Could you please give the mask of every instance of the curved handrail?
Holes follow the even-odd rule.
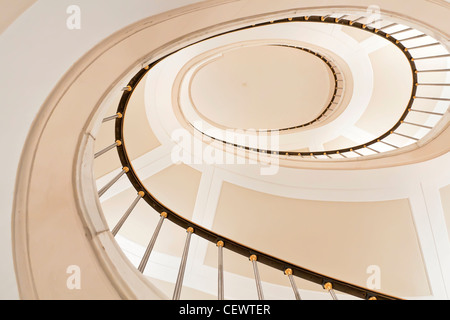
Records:
[[[241,255],[248,257],[256,254],[259,262],[267,265],[284,272],[288,268],[292,269],[294,275],[303,279],[322,285],[326,283],[331,283],[336,290],[364,299],[375,298],[381,300],[395,300],[399,298],[368,289],[331,277],[310,270],[244,245],[226,237],[218,234],[195,223],[183,217],[170,209],[156,199],[146,188],[139,178],[133,167],[130,159],[127,153],[123,135],[124,121],[126,117],[126,109],[133,90],[151,67],[157,64],[158,61],[150,65],[148,69],[142,69],[132,78],[128,84],[131,90],[124,92],[117,111],[123,116],[116,118],[116,139],[123,142],[117,148],[118,154],[123,167],[128,169],[126,175],[135,189],[139,192],[143,192],[142,198],[156,211],[161,214],[163,213],[167,214],[166,218],[184,229],[193,228],[193,233],[202,238],[214,243],[222,240],[225,248]]]
[[[112,232],[114,236],[127,218],[140,199],[144,199],[161,217],[157,231],[164,219],[168,219],[177,225],[187,230],[189,240],[192,233],[229,250],[249,258],[254,265],[255,277],[259,278],[257,274],[256,260],[261,263],[282,271],[290,277],[294,275],[308,281],[322,285],[324,289],[328,290],[335,300],[334,289],[363,299],[396,300],[400,298],[361,287],[302,267],[247,246],[212,231],[185,218],[158,201],[146,188],[138,176],[128,156],[124,139],[124,124],[127,107],[134,90],[147,73],[157,64],[168,56],[194,44],[228,33],[274,23],[285,23],[293,21],[305,21],[331,23],[338,23],[363,29],[367,31],[390,40],[394,44],[402,51],[408,60],[412,71],[412,92],[407,106],[401,117],[391,129],[376,139],[355,147],[324,152],[300,153],[285,152],[286,155],[320,155],[334,152],[338,154],[359,149],[378,142],[393,133],[402,123],[413,124],[404,120],[410,111],[425,112],[418,110],[413,110],[412,105],[415,99],[421,98],[425,99],[450,100],[446,98],[416,97],[417,87],[421,85],[443,85],[441,84],[417,83],[417,76],[418,72],[433,72],[450,71],[449,69],[437,70],[418,70],[414,62],[416,60],[450,56],[446,54],[433,57],[424,57],[414,58],[408,50],[434,45],[432,44],[413,47],[408,49],[400,42],[422,37],[416,36],[400,40],[381,30],[396,24],[395,23],[378,29],[359,22],[364,16],[353,21],[329,16],[300,16],[268,21],[214,35],[181,48],[155,61],[143,68],[130,80],[121,97],[116,115],[106,118],[106,121],[115,119],[115,132],[116,142],[97,153],[95,157],[99,156],[109,150],[116,148],[123,168],[119,175],[114,178],[112,182],[99,191],[99,196],[105,192],[107,188],[125,174],[139,194]],[[179,297],[180,290],[178,278],[174,298]],[[257,285],[258,289],[258,297],[262,297],[261,287]],[[183,252],[182,265],[185,265],[185,256]],[[138,270],[142,272],[145,267],[140,265]],[[187,253],[188,241],[185,246],[185,252]],[[398,34],[404,31],[397,31],[392,34]],[[295,287],[291,278],[290,278],[293,288]],[[183,270],[179,275],[182,279]],[[432,112],[427,112],[431,114],[439,114]],[[298,293],[295,288],[296,298]],[[417,140],[414,137],[408,137]],[[262,151],[253,149],[253,151]]]
[[[400,298],[372,290],[356,285],[319,273],[297,265],[273,256],[256,249],[251,248],[201,226],[185,218],[172,210],[160,202],[147,190],[134,169],[126,150],[126,145],[124,139],[124,124],[128,103],[134,90],[147,73],[150,70],[166,57],[162,57],[140,70],[129,82],[122,95],[117,111],[117,116],[113,116],[115,119],[115,136],[116,140],[115,145],[123,168],[122,173],[126,174],[131,183],[138,193],[138,198],[133,202],[132,207],[134,207],[140,198],[144,199],[151,207],[165,218],[171,221],[177,225],[200,237],[216,244],[220,242],[227,249],[241,255],[248,257],[257,257],[258,262],[265,264],[286,273],[286,270],[290,270],[290,274],[314,283],[321,285],[328,290],[332,288],[341,292],[349,294],[362,299],[395,300],[399,300]],[[131,207],[126,216],[130,213]]]

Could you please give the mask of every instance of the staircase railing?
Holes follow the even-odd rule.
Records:
[[[166,56],[159,59],[144,67],[129,81],[127,86],[123,88],[123,92],[116,114],[104,118],[102,122],[115,121],[115,142],[96,153],[94,159],[111,150],[116,149],[122,165],[122,170],[109,182],[98,191],[99,198],[115,183],[125,174],[137,193],[129,207],[111,231],[115,237],[138,203],[143,200],[155,211],[159,214],[159,220],[138,267],[143,274],[163,224],[167,220],[186,230],[186,239],[172,299],[180,299],[186,263],[189,252],[190,242],[193,235],[215,244],[217,248],[218,299],[224,299],[223,250],[228,250],[247,257],[252,265],[258,298],[264,298],[258,267],[260,263],[278,270],[284,274],[292,288],[295,299],[300,301],[301,297],[294,278],[300,278],[319,285],[330,294],[333,299],[337,299],[336,290],[362,299],[373,300],[396,300],[400,298],[372,290],[326,275],[308,269],[247,246],[201,226],[187,219],[181,215],[171,210],[152,195],[146,188],[138,176],[127,153],[123,132],[128,103],[135,89],[144,76]],[[396,150],[400,147],[384,140],[391,135],[397,135],[414,142],[419,141],[420,137],[411,136],[398,132],[402,126],[418,126],[431,131],[431,126],[404,120],[409,113],[422,113],[442,117],[444,113],[425,110],[416,107],[415,102],[419,100],[429,100],[450,101],[450,98],[417,95],[418,88],[425,86],[449,86],[449,83],[428,83],[419,80],[419,74],[449,72],[449,68],[435,69],[418,68],[416,61],[445,58],[450,57],[450,53],[430,56],[421,56],[415,53],[418,49],[434,46],[442,46],[436,41],[415,46],[408,46],[409,41],[427,37],[422,33],[404,38],[400,36],[413,29],[408,27],[388,33],[399,24],[379,19],[383,26],[378,28],[372,26],[373,22],[362,22],[369,18],[362,16],[350,20],[348,15],[331,14],[326,16],[304,16],[292,17],[262,22],[227,32],[226,33],[278,23],[287,23],[306,22],[337,24],[354,27],[384,38],[389,41],[402,51],[408,61],[411,68],[412,91],[409,101],[402,115],[388,131],[376,138],[363,144],[341,149],[309,152],[297,152],[277,150],[252,150],[252,151],[299,157],[317,158],[320,156],[339,155],[343,158],[347,158],[346,154],[351,153],[361,156],[360,149],[368,149],[376,153],[381,153],[376,148],[376,143],[382,143]],[[202,41],[225,34],[223,33],[202,40]],[[249,150],[248,146],[238,146]]]

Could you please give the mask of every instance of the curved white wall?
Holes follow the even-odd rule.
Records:
[[[74,1],[61,0],[57,2],[48,0],[42,0],[37,2],[20,16],[0,37],[0,51],[2,55],[0,62],[1,77],[0,82],[3,110],[0,124],[6,152],[0,161],[3,172],[1,199],[2,209],[0,221],[3,230],[0,234],[2,263],[0,269],[2,288],[0,292],[0,299],[19,299],[14,270],[12,249],[11,214],[13,207],[14,187],[22,151],[35,146],[26,144],[31,125],[39,125],[39,111],[52,91],[70,68],[86,53],[103,40],[126,26],[148,17],[182,6],[196,3],[201,1],[173,1],[118,1],[98,0],[94,1],[80,0],[75,2],[81,9],[81,30],[69,30],[66,25],[66,21],[69,16],[65,11]],[[449,35],[446,11],[442,10],[441,2],[416,1],[413,7],[409,1],[376,1],[385,12],[396,12],[400,15],[417,17],[416,22],[421,29],[430,25],[434,27]],[[222,4],[227,7],[227,13],[231,18],[234,12],[236,18],[247,15],[271,12],[293,8],[317,6],[316,1],[304,1],[300,4],[296,1],[265,1],[204,1],[201,6],[211,6]],[[361,11],[375,1],[354,1],[328,1],[334,5],[358,6]],[[213,25],[216,21],[210,20],[202,23]],[[435,37],[445,41],[440,34]],[[328,2],[321,2],[323,7]]]
[[[162,1],[131,1],[127,2],[102,0],[94,1],[75,1],[81,10],[81,29],[68,30],[66,22],[70,15],[65,10],[75,2],[66,0],[57,2],[46,0],[37,2],[25,12],[1,35],[0,48],[2,55],[0,66],[2,73],[0,84],[3,100],[3,116],[1,120],[2,135],[8,138],[5,149],[9,153],[1,159],[5,173],[2,183],[1,201],[2,205],[1,224],[3,228],[0,239],[2,262],[0,269],[2,288],[0,298],[11,299],[19,297],[15,278],[11,246],[11,217],[16,173],[21,154],[29,129],[48,95],[69,68],[88,51],[108,36],[128,25],[147,17],[179,7],[197,2],[192,0]]]

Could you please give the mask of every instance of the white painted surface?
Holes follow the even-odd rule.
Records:
[[[4,106],[0,124],[4,141],[4,148],[8,151],[7,156],[2,158],[0,163],[4,173],[1,186],[0,201],[2,205],[0,223],[2,230],[0,238],[2,261],[0,268],[2,287],[0,294],[0,299],[18,299],[12,260],[11,239],[11,215],[14,192],[15,177],[20,157],[29,129],[41,106],[64,73],[85,53],[107,36],[129,24],[151,15],[197,1],[128,1],[126,6],[123,1],[98,0],[94,1],[81,0],[77,2],[82,9],[82,22],[80,30],[68,30],[65,26],[67,16],[66,9],[73,2],[65,0],[57,1],[43,0],[38,2],[17,19],[0,37],[0,51],[2,55],[0,62],[1,77],[0,88]],[[440,9],[439,4],[432,4],[426,1],[420,1],[415,8],[408,8],[405,14],[418,15],[425,21],[434,21],[435,17],[432,12]],[[388,1],[380,1],[382,7],[402,13],[405,3],[397,3],[390,5]],[[440,217],[432,217],[432,227],[439,232],[433,236],[438,241],[443,238],[437,225]],[[448,258],[442,253],[448,244],[439,242],[438,250],[442,263],[448,263]],[[423,17],[423,8],[428,5],[433,7],[429,16]],[[250,2],[242,4],[241,9],[248,9]],[[374,1],[365,1],[360,5],[367,5]],[[294,5],[294,2],[286,1],[285,5]],[[440,160],[448,161],[448,156],[443,156]],[[264,2],[264,8],[271,8]],[[426,203],[433,202],[432,198]]]

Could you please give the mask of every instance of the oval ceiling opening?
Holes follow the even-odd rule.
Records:
[[[252,129],[261,130],[273,130],[295,126],[308,122],[317,118],[330,102],[335,88],[335,81],[330,67],[320,58],[312,53],[297,48],[277,45],[259,45],[261,46],[242,47],[226,52],[218,57],[203,64],[192,77],[190,84],[190,95],[193,105],[204,120],[224,128]]]

